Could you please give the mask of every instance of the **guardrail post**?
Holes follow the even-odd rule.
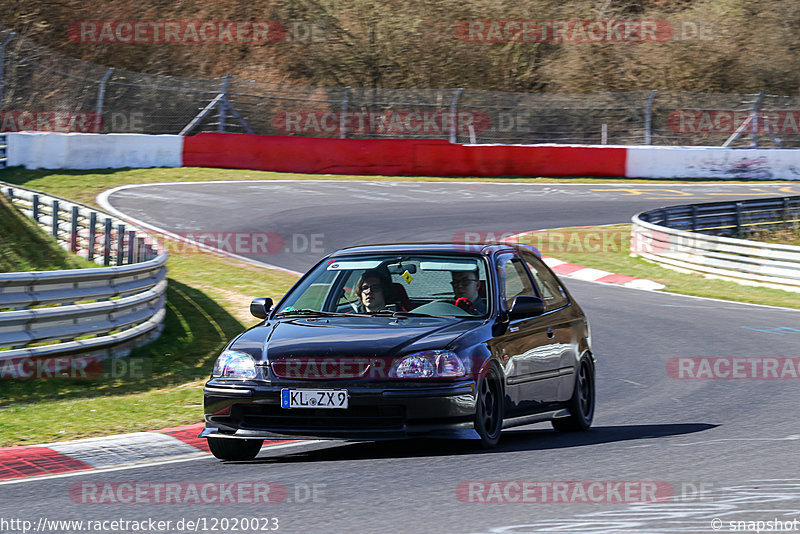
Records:
[[[125,229],[125,225],[121,224],[117,226],[117,240],[116,261],[116,265],[119,266],[123,264],[124,254],[124,243]]]
[[[9,202],[13,202],[13,188],[8,188],[7,190],[7,194],[9,198]]]
[[[668,226],[669,225],[669,221],[668,212],[666,209],[662,209],[661,212],[662,212],[663,224],[664,226]]]
[[[696,231],[697,227],[697,215],[698,209],[696,205],[691,205],[691,227],[692,231]]]
[[[742,203],[738,201],[735,205],[735,214],[736,234],[737,236],[741,235],[742,215]]]
[[[128,232],[128,240],[127,263],[132,265],[134,262],[135,236],[136,233],[133,229]]]
[[[104,240],[103,263],[104,266],[110,266],[111,241],[112,222],[111,218],[105,218],[104,225]]]
[[[57,239],[58,237],[58,231],[59,209],[59,200],[54,200],[52,204],[52,227],[51,231],[53,236]]]
[[[144,237],[136,237],[136,245],[135,250],[134,263],[139,263],[143,261],[143,249]]]
[[[88,226],[89,235],[88,238],[88,246],[87,257],[88,261],[94,261],[94,253],[96,237],[95,235],[97,219],[97,213],[93,211],[90,214]]]
[[[73,205],[71,212],[71,220],[70,243],[70,251],[73,253],[77,253],[78,249],[78,219],[79,215],[77,206]]]
[[[33,195],[32,210],[32,217],[36,223],[38,223],[40,214],[39,211],[39,197],[38,193]]]

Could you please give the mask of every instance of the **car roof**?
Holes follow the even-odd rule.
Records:
[[[453,253],[467,255],[489,255],[505,251],[523,250],[531,252],[540,257],[539,251],[534,247],[528,245],[515,243],[478,243],[440,242],[410,242],[408,243],[392,243],[361,245],[343,248],[333,253],[332,255],[348,255],[378,253]]]

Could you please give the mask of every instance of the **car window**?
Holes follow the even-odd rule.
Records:
[[[503,284],[504,296],[507,308],[509,309],[515,297],[520,295],[537,296],[534,288],[528,276],[523,262],[517,258],[512,258],[505,261],[503,268]]]
[[[561,285],[555,277],[536,257],[529,253],[523,252],[520,254],[525,261],[531,274],[535,281],[536,285],[545,304],[545,310],[556,309],[567,305],[568,301],[566,294]]]
[[[371,312],[383,310],[411,312],[435,316],[485,316],[491,311],[486,260],[474,255],[420,254],[372,254],[361,256],[348,256],[340,259],[332,258],[320,265],[291,290],[280,304],[278,313],[300,310],[342,314],[367,312],[367,300],[372,301],[371,295],[378,293],[377,304]],[[364,290],[363,276],[371,277],[368,294]],[[454,282],[467,277],[472,283]]]

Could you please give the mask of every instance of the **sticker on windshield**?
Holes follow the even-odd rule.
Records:
[[[407,270],[401,275],[404,280],[409,284],[413,281],[413,277],[409,271]]]

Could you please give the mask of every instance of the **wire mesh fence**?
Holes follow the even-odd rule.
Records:
[[[7,30],[0,30],[0,131],[38,130],[106,133],[193,134],[204,131],[347,138],[414,138],[445,139],[460,143],[534,144],[541,143],[697,145],[744,147],[800,147],[800,98],[759,94],[704,94],[684,92],[646,91],[585,94],[533,94],[464,89],[394,89],[304,86],[255,81],[231,76],[208,79],[156,75],[109,68],[60,54]]]

